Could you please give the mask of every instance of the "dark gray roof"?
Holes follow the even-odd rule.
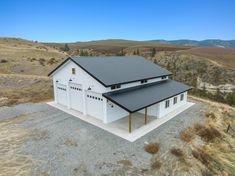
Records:
[[[109,100],[113,102],[129,112],[135,112],[164,100],[184,92],[192,88],[182,83],[177,82],[172,80],[166,80],[160,82],[134,87],[116,91],[105,93],[102,95],[105,97]]]
[[[137,81],[144,79],[147,79],[154,78],[166,75],[170,75],[172,73],[165,69],[149,61],[142,57],[138,56],[98,56],[96,57],[72,57],[71,59],[78,65],[82,68],[93,77],[105,86],[107,87],[115,84],[126,83]]]

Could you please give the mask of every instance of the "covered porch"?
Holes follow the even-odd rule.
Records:
[[[149,84],[128,88],[123,90],[119,90],[106,93],[103,94],[103,96],[120,107],[124,110],[130,114],[126,117],[118,120],[120,124],[126,123],[126,127],[128,127],[128,132],[131,133],[134,129],[139,128],[144,125],[146,126],[150,122],[159,118],[161,119],[164,115],[173,111],[178,107],[182,105],[187,103],[186,96],[183,102],[182,100],[174,100],[174,105],[170,107],[170,98],[175,97],[178,99],[180,94],[184,94],[187,91],[191,89],[191,87],[181,83],[171,80],[165,80]],[[168,107],[165,107],[165,100],[167,100]],[[151,113],[148,112],[148,110],[151,106]]]
[[[113,125],[118,128],[125,131],[130,133],[137,129],[138,129],[152,122],[158,118],[155,116],[147,115],[147,110],[145,115],[139,112],[132,113],[127,116],[116,121],[111,123],[109,123],[109,125]]]

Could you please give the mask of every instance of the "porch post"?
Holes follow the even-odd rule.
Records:
[[[131,122],[131,113],[129,113],[129,133],[131,133],[131,125],[132,127]]]
[[[147,124],[147,106],[145,109],[145,124]]]

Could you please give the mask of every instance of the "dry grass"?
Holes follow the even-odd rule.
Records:
[[[210,101],[195,97],[193,99],[204,103],[209,105],[208,110],[209,113],[205,113],[206,119],[206,123],[202,125],[203,124],[195,124],[193,127],[195,134],[199,135],[205,142],[205,146],[196,146],[193,144],[194,148],[193,153],[192,151],[193,156],[209,169],[211,171],[204,171],[203,169],[202,175],[212,175],[234,175],[235,171],[235,138],[230,134],[226,132],[227,125],[230,124],[235,127],[235,119],[234,121],[235,113],[235,108],[227,105],[215,102]]]
[[[121,160],[116,163],[122,164],[124,167],[131,167],[132,166],[132,162],[130,160],[124,159],[126,160]]]
[[[193,140],[195,136],[194,132],[192,128],[188,128],[180,132],[180,139],[186,142],[189,142]]]
[[[202,176],[214,176],[214,174],[210,171],[207,169],[206,170],[202,170]]]
[[[162,164],[160,161],[156,160],[151,164],[151,168],[154,169],[160,169],[160,168]]]
[[[199,47],[194,47],[194,48],[187,50],[181,52],[192,54],[203,58],[207,58],[212,61],[217,63],[223,66],[234,69],[235,67],[235,58],[234,60],[235,52],[235,48],[217,48]]]
[[[46,130],[41,131],[39,130],[34,130],[31,136],[32,139],[35,140],[44,140],[48,138],[49,138],[49,132]]]
[[[66,139],[64,143],[66,146],[70,146],[77,147],[78,145],[76,140],[74,139],[68,138],[70,139]]]
[[[205,115],[207,118],[216,119],[216,117],[214,113],[212,112],[208,112],[210,113],[205,113]]]
[[[1,88],[0,95],[1,99],[0,100],[0,106],[7,105],[9,106],[25,102],[38,102],[47,100],[51,99],[53,94],[52,87],[52,81],[47,77],[43,77],[24,75],[16,75],[0,74],[0,90]]]
[[[0,121],[0,176],[6,176],[11,175],[24,176],[31,175],[32,161],[30,157],[21,153],[20,148],[20,147],[24,141],[25,141],[29,138],[30,134],[25,130],[24,129],[15,127],[15,125],[16,125],[23,122],[26,118],[25,116],[21,116],[13,119]],[[14,128],[11,127],[14,126]]]
[[[151,154],[155,154],[159,151],[160,145],[157,143],[153,143],[145,145],[144,150],[145,148],[145,151]]]
[[[214,139],[219,138],[221,137],[221,133],[218,130],[211,126],[210,125],[206,126],[202,125],[197,123],[198,124],[194,124],[194,129],[196,134],[200,136],[204,141],[209,142],[213,141]]]
[[[181,149],[175,148],[173,148],[170,150],[171,154],[172,154],[177,157],[183,157],[184,155],[183,151]]]
[[[197,149],[199,150],[194,150],[193,149],[192,154],[194,157],[195,158],[198,160],[207,167],[207,168],[212,169],[211,163],[212,161],[212,159],[206,151],[202,149]]]

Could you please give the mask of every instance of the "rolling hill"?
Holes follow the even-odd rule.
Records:
[[[198,46],[209,47],[213,47],[230,48],[235,48],[235,40],[226,40],[212,39],[199,41],[195,40],[191,40],[186,39],[182,40],[151,40],[148,42],[155,42],[165,44],[171,44],[187,46]]]
[[[0,38],[0,105],[9,105],[24,102],[34,102],[41,101],[52,98],[52,87],[51,80],[46,76],[50,71],[63,61],[66,57],[76,55],[89,55],[93,56],[102,55],[140,55],[170,70],[173,74],[173,78],[186,83],[198,89],[205,89],[210,92],[214,93],[218,89],[224,93],[222,101],[235,87],[235,49],[231,48],[216,48],[189,46],[163,44],[155,42],[149,42],[126,40],[106,40],[83,42],[67,43],[69,49],[65,52],[65,43],[43,43],[16,38]]]

